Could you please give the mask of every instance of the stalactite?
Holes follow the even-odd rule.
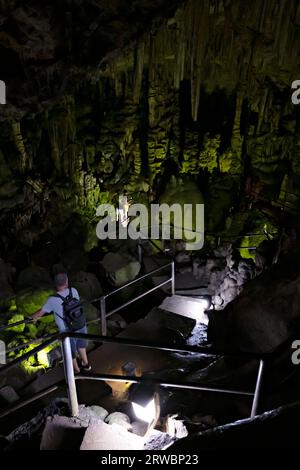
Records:
[[[194,2],[194,11],[193,34],[193,42],[191,56],[191,92],[192,114],[193,120],[197,122],[200,98],[201,78],[203,63],[203,58],[207,47],[209,18],[209,0],[204,0],[199,8],[198,2]]]
[[[201,38],[200,27],[201,20],[200,19],[202,9],[198,8],[194,1],[193,10],[193,14],[192,39],[191,62],[191,99],[192,117],[195,122],[198,116],[198,112],[200,96],[201,76],[201,71],[200,67],[202,65],[198,63],[198,49],[200,49],[202,45],[200,42]]]
[[[64,136],[66,155],[67,158],[65,159],[63,154],[63,159],[65,162],[65,170],[66,174],[73,175],[76,167],[76,152],[77,148],[76,143],[76,129],[75,106],[75,101],[73,97],[67,96],[64,99],[64,108],[66,113],[65,118],[64,132]]]
[[[65,96],[62,101],[61,105],[56,107],[55,112],[48,116],[48,128],[51,145],[51,153],[53,162],[58,173],[72,176],[76,167],[76,130],[75,107],[74,97],[70,96]]]
[[[274,45],[274,47],[277,51],[279,45],[282,40],[282,31],[281,27],[283,20],[283,18],[285,14],[286,4],[285,0],[281,0],[281,2],[279,2],[279,9],[277,17],[276,31],[275,36]]]
[[[265,114],[265,110],[268,97],[268,92],[269,94],[268,88],[265,88],[261,102],[260,107],[258,120],[257,129],[257,134],[261,133],[260,132],[261,126],[264,120]]]
[[[242,152],[243,138],[241,135],[240,127],[241,123],[242,105],[243,107],[244,93],[245,93],[243,87],[237,92],[236,103],[236,107],[233,128],[232,132],[231,145],[233,153],[234,164],[232,170],[234,174],[240,173],[241,169],[241,160]]]
[[[179,26],[180,29],[177,33],[177,40],[176,42],[177,46],[176,61],[174,73],[174,86],[176,90],[178,90],[180,86],[180,84],[184,78],[185,72],[186,50],[186,45],[185,36],[182,23]]]
[[[136,56],[134,78],[133,100],[135,104],[138,104],[140,99],[141,90],[143,74],[144,63],[145,55],[145,44],[143,40],[139,42],[137,47],[136,54]]]
[[[20,155],[20,160],[19,167],[21,172],[25,172],[27,169],[31,167],[30,161],[27,154],[22,134],[20,121],[16,122],[12,122],[12,128],[13,138],[17,149]]]

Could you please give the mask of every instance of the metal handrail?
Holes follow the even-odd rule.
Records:
[[[29,323],[33,322],[32,316],[31,318],[30,316],[25,318],[24,319],[13,323],[1,324],[0,325],[0,332],[3,331],[8,330],[20,325]],[[92,303],[98,301],[96,300],[100,300],[100,298],[96,299],[90,300],[81,300],[81,304],[87,304],[92,305]],[[42,318],[53,315],[53,312],[48,312],[50,313],[45,313]],[[96,321],[99,321],[99,319],[95,320],[94,320],[87,322],[87,324],[92,323]],[[11,315],[14,315],[19,312],[11,312]],[[37,319],[40,320],[41,318]]]
[[[131,304],[136,301],[139,300],[150,293],[167,284],[171,282],[172,286],[171,290],[173,296],[175,293],[175,267],[174,262],[170,262],[159,267],[145,274],[134,280],[129,282],[123,286],[112,291],[97,299],[94,299],[88,302],[81,302],[91,304],[100,300],[100,307],[101,315],[100,319],[97,319],[87,322],[87,324],[96,323],[101,320],[101,326],[102,334],[105,335],[107,334],[107,318]],[[107,298],[116,293],[164,269],[170,266],[172,267],[172,276],[167,280],[141,294],[136,297],[107,313],[106,310],[106,298]],[[0,325],[0,331],[7,330],[19,325],[29,323],[33,321],[31,317],[28,317],[23,320],[10,324],[4,325]],[[14,350],[21,349],[27,345],[32,344],[39,342],[38,338],[27,343],[20,345],[13,349]],[[44,316],[52,315],[52,313],[46,313]],[[52,338],[52,335],[47,336]]]
[[[139,383],[146,382],[150,384],[183,389],[199,390],[220,393],[249,396],[254,396],[251,411],[251,417],[255,416],[257,412],[261,390],[265,358],[271,354],[238,353],[226,354],[228,356],[242,356],[249,359],[259,359],[259,365],[256,383],[254,392],[243,391],[234,389],[227,389],[216,386],[201,385],[201,383],[194,383],[184,382],[180,383],[171,381],[165,382],[160,379],[155,379],[131,377],[126,376],[93,374],[87,375],[79,375],[75,377],[74,373],[70,342],[70,338],[83,338],[88,341],[104,343],[111,343],[162,350],[172,352],[186,352],[199,353],[207,356],[224,355],[224,353],[211,348],[188,346],[177,348],[160,344],[150,343],[144,343],[140,341],[127,339],[103,336],[68,332],[58,334],[54,334],[52,338],[0,368],[0,373],[6,371],[37,353],[54,342],[60,339],[63,358],[65,378],[68,390],[69,400],[69,404],[72,416],[77,416],[79,412],[76,385],[76,379],[111,381],[123,381],[133,383]],[[0,418],[5,416],[14,411],[39,398],[46,393],[41,392],[22,404],[15,405],[9,410],[5,410],[0,414]],[[47,393],[53,391],[50,387]]]
[[[101,297],[102,299],[103,297],[107,298],[112,295],[142,280],[172,265],[175,262],[170,262],[168,263],[163,265],[150,271],[147,273],[135,279],[116,289],[108,293]]]
[[[103,336],[107,336],[107,318],[117,312],[128,306],[152,292],[156,290],[169,283],[171,283],[171,294],[175,296],[175,265],[174,261],[163,265],[143,275],[138,278],[133,280],[109,293],[104,295],[99,299],[100,301],[101,327],[101,332]],[[130,300],[118,307],[107,313],[106,304],[106,299],[114,294],[119,292],[126,288],[135,284],[170,266],[171,266],[171,277],[152,288]]]

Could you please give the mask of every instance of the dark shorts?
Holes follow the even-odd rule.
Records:
[[[70,343],[72,355],[73,360],[76,357],[78,349],[86,348],[87,346],[87,341],[84,339],[70,338]],[[76,330],[76,333],[80,333],[87,334],[87,328],[86,326],[78,330]]]

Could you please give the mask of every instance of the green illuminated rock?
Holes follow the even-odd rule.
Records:
[[[35,291],[31,293],[27,293],[22,295],[18,295],[16,299],[16,303],[18,312],[26,317],[30,316],[42,307],[50,295],[53,295],[54,291],[49,289],[50,290],[45,290]],[[39,321],[46,324],[50,324],[53,323],[53,316],[43,316]]]
[[[20,314],[15,314],[9,319],[8,324],[8,325],[19,322],[24,320],[24,316]],[[8,331],[12,331],[20,333],[24,331],[25,325],[26,324],[21,324],[16,326],[15,326],[8,329]]]
[[[102,263],[101,263],[106,272],[107,277],[112,284],[116,286],[121,286],[134,279],[138,274],[141,268],[140,263],[134,258],[127,254],[109,253],[104,256]]]

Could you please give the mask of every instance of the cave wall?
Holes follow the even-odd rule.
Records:
[[[299,206],[300,148],[299,109],[291,103],[291,82],[300,77],[300,6],[297,0],[223,0],[188,0],[179,6],[175,13],[162,15],[159,20],[144,22],[144,32],[117,47],[119,37],[96,64],[95,55],[87,63],[77,58],[61,67],[58,62],[48,68],[24,89],[22,97],[16,95],[0,113],[0,189],[1,251],[6,252],[12,245],[29,248],[39,241],[61,236],[76,222],[82,228],[82,244],[89,249],[95,244],[95,208],[102,202],[116,201],[119,194],[126,190],[129,195],[140,202],[154,200],[163,190],[165,181],[173,173],[178,177],[195,179],[204,195],[207,211],[206,230],[217,232],[230,229],[240,234],[250,220],[243,215],[254,202],[261,201],[295,212]],[[20,76],[25,75],[30,55],[27,48],[14,44],[21,39],[3,31],[0,35],[0,47],[19,55]],[[23,44],[29,45],[27,24],[20,5],[16,13],[6,13],[5,19],[22,26]],[[40,54],[44,61],[52,46],[46,30],[41,25]],[[37,98],[46,86],[57,91],[37,104]],[[55,43],[58,24],[52,30]],[[33,98],[32,83],[37,92]]]

